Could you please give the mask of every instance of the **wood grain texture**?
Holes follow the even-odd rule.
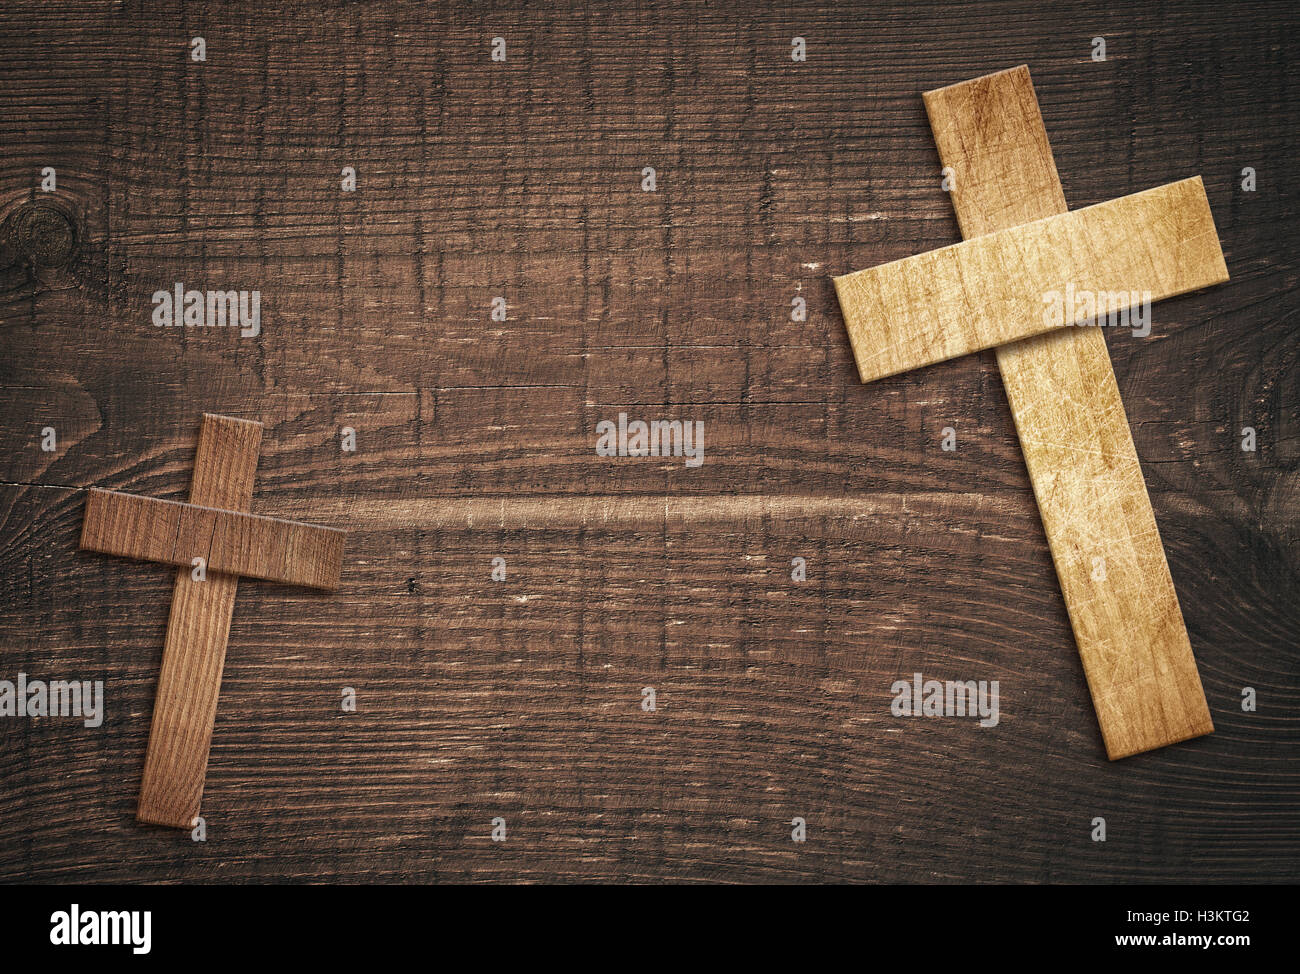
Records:
[[[338,529],[197,506],[92,488],[88,493],[80,547],[102,553],[181,566],[192,566],[194,558],[203,558],[206,570],[331,590],[337,588],[342,565],[345,532]]]
[[[1057,327],[1106,326],[1108,321],[1128,323],[1130,306],[1146,301],[1153,302],[1227,281],[1228,274],[1200,176],[968,239],[962,243],[834,278],[834,283],[861,379],[866,382],[1043,333]],[[991,158],[964,162],[962,172],[1007,161]],[[1003,189],[1020,194],[1019,174],[1013,169]],[[1000,135],[1008,132],[1005,119],[994,122]],[[1088,305],[1066,296],[1089,294]],[[975,115],[972,125],[985,124],[985,115]],[[942,124],[953,127],[950,116]]]
[[[1299,188],[1290,173],[1300,104],[1294,49],[1300,11],[1191,1],[1172,7],[786,2],[734,10],[670,0],[650,8],[553,2],[449,8],[403,1],[74,5],[0,4],[0,199],[31,203],[41,165],[53,165],[79,237],[73,260],[51,269],[1,247],[0,322],[0,675],[106,680],[105,722],[0,719],[0,880],[208,882],[696,881],[705,882],[1293,882],[1300,877],[1300,680],[1295,649],[1300,631]],[[828,277],[953,243],[960,235],[919,92],[1029,61],[1068,199],[1081,207],[1201,172],[1234,282],[1157,304],[1150,337],[1105,331],[1216,727],[1215,734],[1112,764],[1106,755],[993,352],[861,385]],[[173,583],[165,571],[76,549],[89,486],[187,501],[199,410],[263,421],[255,512],[349,529],[340,591],[241,584],[202,805],[209,841],[132,820]],[[149,295],[180,280],[193,287],[261,287],[263,334],[153,327]],[[597,457],[593,428],[621,411],[705,422],[705,464]],[[937,679],[1000,679],[1001,723],[892,717],[890,683],[919,671]],[[196,33],[208,39],[207,65],[184,59]],[[1107,35],[1108,61],[1090,61],[1090,37]],[[791,36],[808,38],[808,62],[789,60]],[[342,166],[358,168],[357,192],[339,192]],[[509,40],[508,62],[488,60],[495,35]],[[1258,452],[1240,450],[1242,425],[1258,430]],[[658,192],[638,188],[645,165],[657,166]],[[508,321],[490,320],[494,295],[508,297]],[[357,430],[357,453],[339,450],[340,428]],[[492,817],[508,819],[508,841],[490,841]],[[1107,842],[1090,840],[1092,817],[1107,818]],[[793,817],[807,819],[808,842],[791,842]],[[1258,191],[1240,191],[1244,166],[1258,170]],[[789,578],[795,556],[809,560],[806,583]],[[357,712],[340,710],[342,687],[357,690]],[[44,426],[58,429],[58,450],[40,449]],[[640,709],[644,686],[658,689],[657,711]],[[807,299],[807,321],[790,320],[794,296]],[[1241,710],[1243,687],[1258,691],[1257,712]]]
[[[197,582],[188,567],[176,574],[136,817],[141,822],[189,829],[199,813],[239,576],[215,574]],[[190,492],[190,504],[245,512],[250,507],[262,436],[261,423],[205,413],[201,424]]]
[[[1109,758],[1114,760],[1212,732],[1213,725],[1104,339],[1098,328],[1078,328],[998,349],[1000,369]],[[961,175],[972,175],[973,190],[953,198],[964,235],[983,241],[997,237],[998,221],[1066,207],[1027,66],[926,93],[925,104],[943,163]],[[1214,257],[1206,265],[1224,264],[1211,221],[1209,229]],[[1115,244],[1120,250],[1143,245],[1120,234]],[[1164,219],[1141,211],[1133,219]],[[977,213],[982,205],[989,205],[993,218]],[[1001,202],[1012,197],[1021,201],[1014,209]]]

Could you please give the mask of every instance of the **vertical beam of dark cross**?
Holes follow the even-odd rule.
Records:
[[[181,568],[176,577],[137,812],[138,821],[188,829],[199,812],[238,581],[236,574],[208,573],[204,581],[193,580],[190,568]],[[261,423],[205,414],[202,422],[189,499],[191,504],[242,512],[250,511],[262,433]]]

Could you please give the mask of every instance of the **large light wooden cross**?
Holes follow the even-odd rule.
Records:
[[[1199,176],[1069,213],[1027,68],[1023,66],[926,93],[923,97],[942,163],[951,168],[953,204],[966,242],[834,279],[861,378],[865,382],[989,347],[994,347],[1109,758],[1113,760],[1208,733],[1213,726],[1100,326],[1053,324],[1044,297],[1072,293],[1149,295],[1153,301],[1226,281],[1228,274]]]
[[[250,509],[262,431],[260,423],[207,414],[203,416],[188,504],[164,501],[92,488],[87,501],[80,547],[100,552],[183,567],[175,582],[137,813],[138,821],[189,829],[199,810],[239,575],[327,589],[337,588],[341,572],[344,531],[251,515]]]

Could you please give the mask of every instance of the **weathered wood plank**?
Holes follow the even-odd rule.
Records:
[[[233,869],[222,842],[239,846],[238,871],[269,880],[378,876],[393,879],[702,878],[1058,881],[1131,880],[1196,872],[1244,880],[1290,876],[1292,864],[1270,856],[1294,834],[1292,755],[1275,741],[1279,723],[1233,706],[1245,679],[1287,708],[1300,704],[1300,690],[1275,676],[1300,610],[1277,601],[1264,628],[1222,595],[1207,569],[1242,558],[1238,531],[1212,516],[1184,518],[1174,567],[1193,608],[1200,638],[1232,649],[1204,674],[1218,717],[1215,736],[1110,766],[1093,722],[1061,719],[1091,706],[1032,498],[961,497],[939,489],[860,498],[862,516],[768,517],[757,507],[736,522],[532,521],[525,530],[432,521],[398,499],[357,510],[342,594],[242,585],[235,615],[204,805],[209,844],[131,827],[135,767],[144,748],[169,584],[135,564],[76,552],[82,492],[27,489],[0,507],[0,527],[30,525],[3,554],[6,567],[31,561],[39,577],[0,569],[0,639],[13,648],[9,668],[103,675],[112,682],[104,735],[54,720],[26,727],[1,754],[0,876],[160,878],[219,881]],[[961,721],[891,720],[889,685],[920,670],[941,679],[987,674],[1003,680],[1003,718],[991,731]],[[1100,813],[1112,826],[1104,849],[1089,841],[1087,822]],[[801,847],[789,842],[790,817],[807,816],[812,838]],[[1243,580],[1243,603],[1272,605],[1264,584]],[[489,846],[490,817],[507,816],[510,841]],[[32,761],[35,755],[85,770],[69,780]],[[810,557],[809,582],[790,582],[790,557]],[[1283,555],[1260,550],[1252,558],[1278,576]],[[358,712],[340,713],[342,687],[357,688]],[[642,687],[659,690],[657,713],[639,709]],[[507,559],[507,582],[491,580],[491,556]]]
[[[7,672],[106,680],[106,723],[0,720],[0,878],[7,882],[602,881],[1296,881],[1300,755],[1289,715],[1300,710],[1294,648],[1300,625],[1300,393],[1294,286],[1300,195],[1288,173],[1300,108],[1293,39],[1300,13],[1191,0],[1173,11],[1152,7],[810,2],[589,7],[567,0],[490,8],[294,0],[282,5],[10,2],[0,6],[0,206],[30,202],[42,166],[52,164],[81,234],[68,266],[35,268],[0,237],[0,647]],[[992,352],[861,386],[828,277],[959,240],[919,91],[1029,60],[1067,196],[1079,207],[1201,172],[1234,283],[1160,303],[1150,338],[1112,330],[1107,339],[1217,727],[1213,736],[1109,766],[1088,714],[1088,691]],[[340,592],[241,585],[204,799],[209,843],[132,821],[172,587],[164,573],[76,549],[87,486],[187,500],[197,409],[263,421],[257,513],[349,526],[348,557]],[[1001,677],[1004,717],[996,729],[888,717],[890,683],[919,669],[938,678]],[[627,409],[706,422],[705,465],[595,457],[593,426]],[[149,295],[175,283],[262,289],[263,335],[153,327]],[[747,495],[734,522],[689,519]],[[194,34],[208,38],[208,64],[185,60]],[[810,557],[808,583],[789,581],[793,556]],[[799,517],[795,498],[812,498],[833,513]],[[339,192],[341,166],[358,168],[358,192]],[[809,842],[790,842],[793,815],[808,816]],[[494,814],[509,818],[508,842],[487,838]],[[1108,61],[1089,60],[1092,34],[1106,34]],[[789,60],[791,36],[808,38],[808,62]],[[1108,818],[1108,842],[1087,838],[1092,816]],[[495,34],[511,46],[505,65],[487,58]],[[642,686],[660,690],[656,714],[639,709]],[[644,165],[658,168],[658,192],[638,189]],[[1258,430],[1259,452],[1240,450],[1242,425]],[[339,451],[342,426],[357,429],[357,453]],[[343,686],[358,690],[358,712],[339,711]],[[1243,166],[1259,171],[1258,192],[1240,191]],[[496,294],[510,302],[506,323],[488,317]],[[1241,711],[1242,687],[1258,690],[1259,712]],[[956,453],[938,448],[946,426],[958,430]],[[43,427],[58,429],[57,450],[41,450]],[[493,500],[508,518],[484,527]],[[673,523],[653,522],[666,497]]]

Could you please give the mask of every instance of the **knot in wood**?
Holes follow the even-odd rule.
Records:
[[[34,201],[23,204],[11,214],[6,222],[5,231],[12,246],[33,264],[40,267],[55,268],[66,266],[74,255],[77,243],[77,229],[73,217],[57,206],[44,201]]]

